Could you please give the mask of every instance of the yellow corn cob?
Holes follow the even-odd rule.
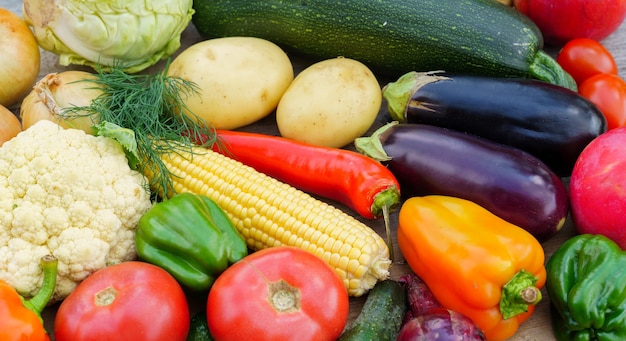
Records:
[[[160,155],[171,174],[175,193],[191,192],[205,195],[215,201],[228,215],[251,249],[258,250],[274,246],[287,245],[299,247],[316,255],[336,270],[343,281],[350,296],[361,296],[374,286],[377,281],[388,277],[390,264],[389,250],[384,240],[375,231],[352,216],[293,187],[259,172],[233,159],[207,149],[195,147],[191,153],[179,152]],[[150,178],[155,175],[148,172],[146,176]]]

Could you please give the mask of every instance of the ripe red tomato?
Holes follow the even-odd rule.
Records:
[[[619,127],[626,126],[626,83],[622,78],[617,75],[611,74],[598,74],[584,81],[580,86],[578,90],[580,95],[588,99],[597,106],[607,119],[607,129],[610,130]]]
[[[583,150],[574,167],[570,180],[570,191],[572,218],[579,233],[603,234],[614,241],[626,250],[626,231],[624,227],[626,214],[626,175],[626,147],[626,127],[612,130],[597,137]]]
[[[216,341],[233,340],[277,341],[298,340],[332,341],[338,338],[346,324],[349,310],[349,301],[347,291],[341,279],[333,269],[319,258],[308,252],[294,247],[280,246],[254,252],[229,268],[218,277],[210,290],[207,301],[207,321],[211,334]]]
[[[85,279],[60,305],[54,321],[54,335],[56,341],[117,340],[150,341],[186,341],[190,321],[189,310],[185,294],[176,280],[163,269],[148,263],[132,261],[109,266],[97,271]]]
[[[566,43],[560,51],[557,57],[557,61],[565,71],[567,71],[575,80],[580,87],[583,81],[592,76],[603,73],[618,74],[618,69],[616,61],[610,51],[603,45],[599,42],[588,38],[575,38]]]
[[[626,0],[514,0],[515,8],[530,18],[541,30],[545,40],[548,44],[561,45],[572,39],[584,37],[600,41],[608,36],[618,28],[626,16]]]

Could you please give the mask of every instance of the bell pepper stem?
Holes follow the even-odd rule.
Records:
[[[43,279],[41,287],[37,293],[32,298],[28,300],[21,296],[22,304],[38,316],[42,323],[41,313],[47,305],[54,293],[56,286],[56,280],[58,268],[58,259],[52,255],[46,255],[41,258],[41,264],[43,272]]]
[[[500,303],[500,310],[504,319],[508,319],[527,311],[529,305],[535,305],[541,301],[542,297],[540,289],[535,286],[537,279],[533,274],[522,269],[511,278],[502,288],[502,295]]]

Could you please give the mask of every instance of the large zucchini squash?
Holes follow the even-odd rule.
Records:
[[[448,72],[506,77],[523,77],[534,78],[576,90],[575,81],[543,49],[543,38],[537,26],[516,10],[493,0],[194,0],[195,13],[192,20],[201,35],[207,39],[228,36],[252,36],[267,39],[289,50],[319,59],[343,56],[361,61],[377,73],[397,77],[409,71],[422,71],[443,70]]]

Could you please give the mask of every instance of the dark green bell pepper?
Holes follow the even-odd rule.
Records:
[[[547,276],[546,289],[551,301],[552,327],[555,337],[560,341],[601,341],[626,340],[626,253],[616,243],[601,235],[581,234],[567,240],[552,256],[546,264]]]
[[[193,290],[202,291],[209,289],[218,275],[231,265],[246,256],[248,252],[246,243],[224,211],[213,201],[206,196],[189,193],[180,193],[165,201],[154,204],[139,220],[135,236],[136,247],[139,258],[163,268],[180,282],[184,286]]]

